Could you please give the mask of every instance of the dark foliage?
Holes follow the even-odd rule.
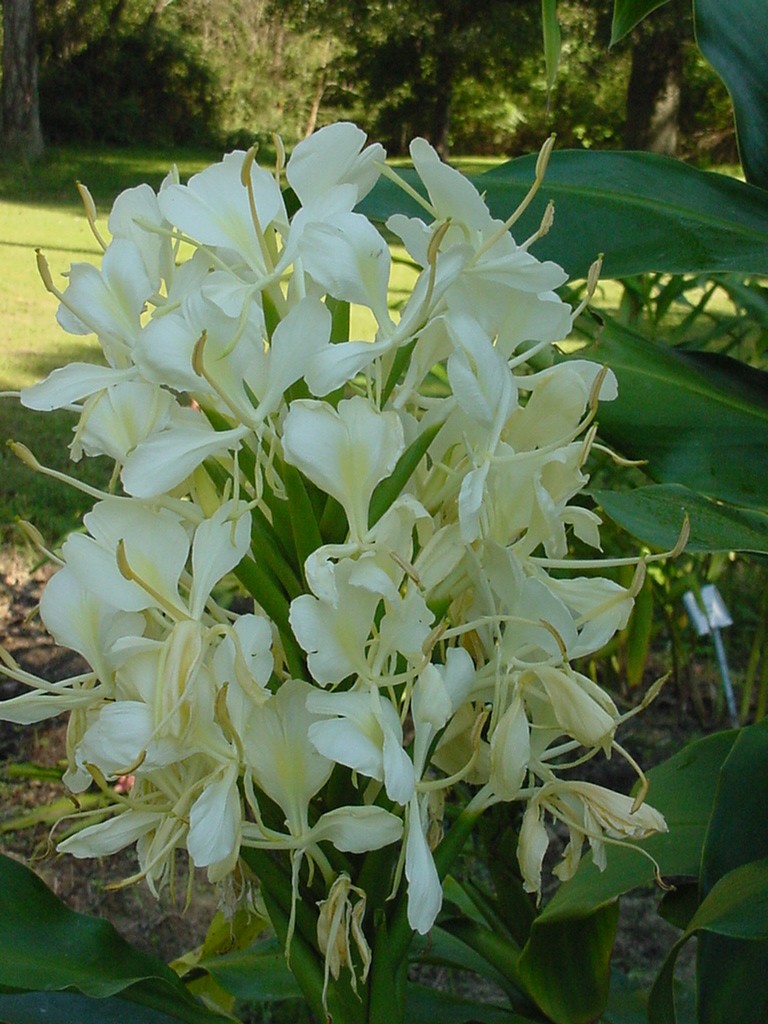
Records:
[[[106,33],[66,61],[48,64],[42,71],[40,84],[43,124],[46,137],[54,143],[77,139],[81,143],[137,144],[207,144],[215,141],[217,134],[216,85],[214,75],[198,53],[194,42],[151,21],[130,32]]]

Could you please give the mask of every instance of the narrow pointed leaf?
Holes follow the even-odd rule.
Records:
[[[390,507],[402,491],[443,424],[438,424],[423,431],[408,447],[399,458],[391,475],[378,484],[373,493],[369,510],[369,526],[373,526]]]
[[[542,0],[542,24],[547,88],[550,92],[556,79],[561,49],[561,34],[557,14],[557,0]]]
[[[600,252],[605,254],[602,277],[623,277],[650,271],[673,273],[699,273],[736,270],[747,273],[768,273],[768,196],[762,189],[713,172],[699,171],[679,161],[649,153],[564,151],[552,153],[544,183],[531,206],[515,225],[515,237],[522,241],[537,229],[549,199],[555,202],[555,228],[533,248],[538,259],[557,261],[573,277],[586,277],[590,265]],[[504,219],[516,208],[534,180],[535,155],[510,161],[488,173],[469,177],[484,194],[494,216]],[[395,211],[418,217],[423,211],[390,180],[382,179],[358,209],[382,223]],[[415,176],[403,175],[418,186]]]
[[[322,545],[323,541],[320,530],[305,483],[305,479],[295,467],[286,463],[283,469],[283,473],[290,512],[291,527],[299,561],[302,566],[309,555]]]
[[[742,0],[732,5],[719,0],[695,0],[694,9],[696,37],[699,47],[726,84],[733,103],[741,161],[747,181],[768,189],[768,62],[766,56],[765,42],[768,35],[768,5],[762,0]]]
[[[419,937],[412,948],[409,959],[416,964],[427,964],[445,967],[455,970],[472,971],[501,988],[509,990],[509,982],[482,953],[469,946],[458,936],[439,926],[435,926],[426,938]]]
[[[614,6],[610,45],[612,46],[626,35],[649,14],[654,10],[668,2],[668,0],[615,0]]]

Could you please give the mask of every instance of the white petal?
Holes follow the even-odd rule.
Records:
[[[192,806],[189,818],[190,823],[187,841],[187,848],[195,866],[202,867],[229,860],[239,848],[242,814],[235,770],[227,770],[220,779],[207,785]]]
[[[43,381],[22,390],[20,397],[21,404],[27,408],[47,411],[64,407],[119,382],[130,379],[137,374],[134,367],[120,370],[92,364],[77,362],[55,369]]]
[[[418,799],[415,795],[410,802],[406,847],[405,872],[408,882],[408,895],[407,916],[411,928],[423,935],[428,933],[434,923],[442,904],[442,888],[435,864],[424,834],[420,815]]]
[[[250,545],[250,517],[245,503],[232,500],[221,505],[212,516],[197,527],[192,547],[192,561],[193,583],[190,593],[190,614],[196,618],[201,616],[207,599],[216,584],[242,561]]]
[[[222,161],[191,177],[187,185],[171,185],[163,189],[158,197],[161,210],[166,218],[201,243],[233,249],[253,267],[259,269],[263,267],[263,258],[250,213],[247,191],[240,178],[246,153],[235,151],[225,156]],[[264,232],[275,219],[286,219],[279,188],[270,173],[255,165],[251,168],[251,178],[261,228]]]
[[[368,506],[375,486],[392,472],[405,445],[401,420],[395,412],[379,412],[360,396],[341,401],[336,411],[327,403],[311,400],[299,400],[292,403],[284,424],[283,444],[286,460],[300,469],[309,479],[338,500],[345,509],[353,536],[361,538],[368,530]]]
[[[156,812],[141,812],[127,811],[98,824],[86,827],[57,845],[57,852],[68,853],[78,858],[99,857],[113,854],[133,843],[159,824],[160,818]]]
[[[312,832],[313,841],[329,840],[340,852],[360,853],[381,848],[399,840],[402,836],[403,826],[399,818],[383,809],[375,806],[351,806],[336,808],[322,815]]]
[[[379,324],[391,324],[387,303],[391,258],[388,246],[380,234],[366,218],[357,213],[340,214],[332,223],[312,223],[307,225],[300,241],[299,250],[304,269],[322,288],[335,298],[371,308]]]
[[[374,163],[382,163],[386,157],[386,152],[380,144],[376,143],[364,149],[367,136],[360,128],[348,122],[339,122],[324,127],[296,145],[286,168],[286,177],[304,207],[335,186],[348,181],[356,185],[358,202],[371,190],[380,173]]]
[[[245,426],[223,431],[216,431],[201,420],[196,426],[175,426],[153,435],[141,444],[128,456],[120,475],[126,490],[132,496],[146,498],[159,496],[171,490],[181,483],[210,455],[221,455],[239,449],[241,441],[250,431]]]
[[[153,726],[153,712],[149,706],[141,702],[122,700],[103,707],[96,720],[86,731],[77,747],[77,762],[81,767],[93,762],[107,778],[126,774],[135,769],[152,736]]]
[[[522,786],[530,758],[530,728],[521,700],[516,697],[500,719],[491,739],[491,782],[495,794],[504,801],[510,801],[516,798]]]

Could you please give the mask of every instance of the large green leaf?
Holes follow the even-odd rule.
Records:
[[[607,1008],[600,1020],[600,1024],[648,1024],[648,990],[639,980],[614,969],[611,976],[611,986]],[[695,1012],[692,991],[675,981],[675,1003],[678,1015],[678,1024],[695,1024]]]
[[[279,1002],[288,999],[303,998],[300,988],[287,966],[284,951],[275,942],[261,943],[247,949],[219,956],[205,957],[198,961],[197,968],[207,971],[221,987],[239,999],[254,1003]]]
[[[668,0],[615,0],[614,6],[610,45],[614,45],[626,35],[652,11],[668,2]]]
[[[519,962],[520,975],[528,991],[545,1014],[556,1024],[590,1024],[602,1013],[607,1003],[610,981],[610,958],[615,942],[619,905],[615,901],[604,905],[586,917],[565,919],[533,924],[529,941],[524,949]]]
[[[696,552],[739,551],[768,553],[768,515],[751,509],[743,509],[715,502],[680,485],[664,484],[647,486],[626,492],[598,490],[592,492],[592,497],[613,520],[636,537],[659,549],[671,549],[678,539],[685,514],[689,516],[690,532],[687,550]]]
[[[510,994],[509,987],[509,979],[500,973],[489,959],[476,949],[464,942],[460,936],[455,935],[441,926],[435,926],[425,938],[418,937],[410,950],[409,959],[414,964],[428,964],[466,972],[473,972]],[[465,926],[475,923],[465,921]]]
[[[646,461],[646,470],[657,482],[681,484],[712,498],[747,507],[768,508],[768,375],[727,357],[678,350],[656,344],[608,320],[582,355],[610,366],[619,380],[619,399],[601,404],[598,415],[600,434],[624,455]]]
[[[17,995],[0,995],[0,1023],[5,1024],[75,1024],[79,1022],[90,1024],[174,1024],[177,1019],[147,1007],[141,1007],[118,997],[97,999],[69,992],[37,992]]]
[[[407,990],[407,999],[405,1013],[406,1024],[423,1024],[428,1021],[443,1024],[512,1024],[538,1024],[535,1020],[521,1016],[502,1007],[486,1002],[473,1001],[465,998],[418,984],[409,984]]]
[[[768,944],[768,858],[741,865],[720,878],[705,897],[684,933],[670,950],[650,994],[648,1015],[650,1024],[678,1024],[673,988],[674,971],[678,953],[691,936],[699,933],[699,944],[715,937],[726,943],[725,949],[719,949],[720,958],[711,958],[703,965],[700,953],[697,968],[698,994],[697,1003],[699,1024],[729,1024],[737,1021],[741,1024],[764,1024],[768,1010],[768,995],[764,979]],[[742,959],[745,955],[752,970],[746,973]],[[738,948],[727,945],[738,942]]]
[[[38,877],[22,864],[0,854],[0,990],[7,992],[76,990],[87,996],[102,998],[120,993],[123,998],[157,1010],[173,1018],[195,1024],[211,1024],[224,1019],[208,1011],[194,1000],[175,974],[161,961],[130,946],[107,921],[75,913],[59,901]]]
[[[760,861],[765,864],[768,857],[768,719],[742,731],[723,766],[719,788],[702,857],[701,891],[709,900],[723,883],[746,864]],[[748,941],[747,934],[739,935],[739,926],[748,927],[754,911],[761,908],[763,926],[768,920],[768,871],[761,876],[764,888],[753,890],[751,898],[736,915],[729,918],[730,930],[720,927],[700,936],[697,948],[697,999],[701,1024],[719,1024],[737,1019],[741,1024],[762,1024],[768,1016],[768,934],[760,942]]]
[[[768,36],[768,4],[763,0],[740,0],[733,4],[718,0],[695,0],[694,7],[696,37],[700,49],[725,82],[733,102],[741,160],[747,180],[764,188],[768,187],[768,63],[766,47]]]
[[[555,224],[547,236],[535,244],[534,251],[539,258],[556,260],[572,277],[584,277],[596,255],[604,252],[603,277],[623,277],[649,271],[674,273],[731,271],[768,273],[768,192],[720,174],[700,171],[673,159],[646,153],[563,151],[552,153],[544,183],[532,204],[514,227],[516,238],[525,239],[536,230],[550,198],[555,202]],[[494,170],[471,179],[486,196],[493,215],[506,219],[523,198],[534,178],[535,155],[507,162]],[[423,210],[389,179],[381,179],[358,209],[381,223],[395,211],[421,217]],[[403,172],[406,179],[421,189],[413,173]]]

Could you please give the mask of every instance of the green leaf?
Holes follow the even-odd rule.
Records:
[[[239,999],[254,1003],[277,1002],[290,999],[303,998],[299,985],[287,966],[284,953],[276,941],[267,943],[263,942],[249,948],[220,956],[202,958],[196,966],[208,972],[221,987]]]
[[[702,856],[701,891],[709,899],[722,882],[745,864],[768,859],[768,719],[741,731],[722,769],[719,787]],[[743,907],[742,917],[729,932],[723,927],[709,929],[717,934],[700,935],[697,951],[697,1000],[701,1009],[700,1024],[714,1024],[722,1020],[739,1020],[740,1024],[762,1024],[768,1014],[768,975],[764,967],[768,961],[768,941],[753,942],[738,934],[738,925],[747,926],[754,907]],[[763,925],[768,919],[768,879],[764,879],[765,885],[762,895]],[[760,903],[760,893],[755,893],[752,900],[756,909]]]
[[[547,92],[551,91],[556,79],[561,49],[561,34],[557,14],[557,0],[542,0],[542,22],[544,53],[545,59]]]
[[[350,326],[350,306],[349,302],[336,299],[331,296],[326,296],[324,301],[332,316],[332,324],[330,338],[331,343],[347,342],[349,340]]]
[[[585,277],[596,255],[604,252],[603,277],[622,277],[652,271],[671,273],[707,273],[732,270],[748,273],[768,273],[768,195],[762,189],[716,173],[700,171],[675,160],[650,153],[563,151],[551,155],[545,180],[534,201],[515,226],[516,238],[525,239],[537,229],[549,199],[555,202],[555,225],[533,248],[537,258],[557,261],[573,277]],[[521,201],[534,179],[535,155],[510,161],[493,170],[470,178],[485,195],[493,215],[505,220]],[[390,180],[382,178],[357,209],[381,223],[396,211],[420,217],[424,211]],[[416,175],[400,172],[412,184],[419,185]]]
[[[594,499],[613,520],[636,537],[659,549],[671,549],[677,541],[686,512],[689,517],[691,532],[686,550],[694,552],[735,551],[768,552],[768,515],[756,511],[715,502],[680,485],[663,484],[643,487],[628,492],[598,491],[591,492]]]
[[[626,684],[631,688],[638,686],[642,681],[650,650],[654,624],[654,597],[650,579],[646,579],[645,583],[636,597],[633,613],[626,631]]]
[[[607,1003],[610,980],[610,959],[615,940],[619,909],[617,901],[612,901],[586,917],[544,921],[540,918],[533,924],[530,937],[519,960],[520,976],[528,992],[547,1016],[556,1024],[589,1024],[601,1014]]]
[[[759,723],[740,730],[721,771],[719,785],[703,853],[701,876],[702,893],[706,894],[724,874],[745,863],[768,857],[768,718]]]
[[[443,1024],[510,1024],[537,1024],[536,1020],[521,1016],[504,1008],[487,1003],[474,1002],[470,1000],[418,984],[409,984],[407,988],[407,997],[405,1017],[406,1024],[423,1024],[427,1021],[434,1021]]]
[[[665,4],[669,0],[615,0],[614,6],[610,45],[612,46],[626,35],[652,11]]]
[[[7,990],[56,991],[73,988],[85,995],[100,998],[122,993],[123,997],[192,1024],[210,1024],[224,1019],[195,1002],[175,974],[159,960],[130,946],[107,921],[74,912],[60,902],[38,877],[22,864],[0,854],[0,985]]]
[[[719,878],[699,907],[686,930],[690,934],[700,929],[735,938],[751,940],[768,940],[768,858],[743,864]]]
[[[695,0],[694,11],[696,38],[701,51],[725,82],[733,102],[741,160],[747,180],[764,188],[768,187],[768,62],[766,58],[766,39],[768,35],[768,6],[764,0],[742,0],[732,5],[719,0]]]
[[[655,982],[649,998],[649,1021],[653,1024],[677,1024],[673,988],[674,970],[678,954],[687,940],[698,932],[710,933],[742,941],[755,947],[755,964],[761,964],[765,974],[765,942],[768,938],[768,858],[740,866],[719,879],[702,902],[683,935],[672,947]],[[715,968],[715,978],[707,978],[706,995],[699,988],[699,1021],[737,1021],[741,1024],[761,1024],[768,1009],[764,985],[755,988],[747,984],[739,964],[712,960],[706,966]],[[699,957],[698,976],[702,974],[702,963]],[[710,995],[718,1005],[715,1011]]]
[[[73,1024],[77,1022],[92,1024],[172,1024],[177,1018],[147,1007],[141,1007],[118,997],[98,999],[67,992],[37,992],[18,995],[0,995],[0,1020],[5,1024]]]
[[[391,506],[402,491],[443,424],[439,423],[424,429],[400,456],[391,475],[380,482],[373,491],[369,509],[369,527],[373,526]]]
[[[486,960],[489,965],[497,971],[503,980],[501,984],[516,1009],[533,1009],[533,1004],[529,998],[520,998],[520,993],[527,993],[527,986],[523,983],[518,968],[521,949],[513,941],[485,926],[474,921],[459,917],[448,917],[442,920],[442,929],[457,939],[467,947]]]
[[[598,414],[599,434],[626,456],[646,461],[646,470],[657,482],[682,484],[707,496],[742,506],[768,508],[768,375],[727,357],[707,358],[707,354],[680,351],[656,344],[609,320],[596,334],[596,341],[578,354],[610,366],[619,380],[619,399],[601,404]]]
[[[491,982],[509,994],[510,984],[508,978],[501,974],[483,954],[465,943],[460,936],[451,933],[440,926],[435,926],[425,938],[418,936],[409,953],[410,963],[435,965],[463,971],[470,971]]]
[[[648,990],[640,987],[640,982],[613,969],[608,1006],[600,1020],[600,1024],[648,1024]],[[679,982],[675,982],[675,1001],[678,1014],[678,1024],[697,1024],[692,994],[690,987],[685,987]]]

